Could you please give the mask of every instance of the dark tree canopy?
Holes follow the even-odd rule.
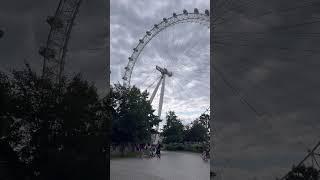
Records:
[[[154,112],[150,103],[147,99],[149,93],[145,92],[140,92],[140,90],[134,86],[129,88],[123,86],[119,84],[115,84],[111,90],[111,103],[113,108],[112,113],[112,141],[115,143],[135,143],[150,142],[151,132],[153,131],[153,127],[159,124],[160,120],[158,117],[153,114]]]
[[[49,172],[54,179],[54,175],[60,179],[72,179],[75,174],[58,174],[64,169],[77,169],[85,168],[87,166],[77,166],[77,162],[76,158],[89,156],[90,152],[94,152],[103,161],[104,156],[102,150],[106,146],[108,119],[110,119],[109,110],[105,103],[107,98],[100,98],[94,85],[85,80],[78,74],[72,78],[64,77],[61,83],[57,84],[49,79],[45,79],[37,74],[36,74],[27,63],[25,68],[21,70],[13,70],[9,79],[7,75],[0,73],[0,127],[1,143],[5,145],[9,145],[16,154],[20,162],[24,164],[30,170],[32,175],[36,176],[40,173],[43,178],[50,177]]]
[[[297,167],[293,167],[291,171],[285,179],[286,180],[319,180],[319,170],[318,170],[311,166],[307,167],[304,165]]]
[[[164,125],[162,134],[164,138],[164,143],[172,143],[193,142],[209,142],[210,127],[209,122],[211,117],[207,114],[203,114],[198,118],[196,119],[191,123],[184,126],[181,121],[178,118],[174,111],[169,111],[166,116],[166,124]]]
[[[204,142],[208,140],[207,128],[198,120],[194,120],[196,121],[193,121],[192,126],[188,129],[187,129],[185,133],[185,137],[184,139],[185,141],[196,142]]]
[[[179,143],[183,141],[184,129],[184,127],[182,123],[177,117],[174,111],[169,111],[166,116],[166,123],[163,128],[163,133],[162,133],[164,137],[164,143]]]

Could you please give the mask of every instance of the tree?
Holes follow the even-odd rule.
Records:
[[[196,120],[192,122],[192,126],[187,130],[186,130],[184,139],[185,141],[196,142],[203,142],[208,140],[208,136],[206,127],[198,120]]]
[[[185,131],[184,141],[195,142],[209,142],[210,130],[210,115],[206,114],[201,114],[199,118],[195,119],[190,125],[189,124]]]
[[[302,166],[294,167],[293,167],[291,171],[285,179],[286,180],[318,180],[319,178],[319,171],[313,167],[312,166],[308,167],[304,166],[306,165],[300,165]]]
[[[71,81],[67,84],[62,96],[61,105],[60,103],[58,112],[62,112],[61,115],[62,123],[62,127],[64,134],[71,135],[86,135],[94,131],[92,130],[96,128],[98,119],[97,114],[96,114],[100,107],[99,96],[98,98],[97,90],[93,84],[91,84],[87,81],[83,80],[81,74],[77,74],[77,75],[73,77]]]
[[[1,126],[8,122],[7,128],[1,129],[2,140],[9,144],[26,167],[30,167],[32,174],[41,172],[40,175],[47,179],[49,170],[52,173],[62,171],[62,169],[82,168],[76,166],[77,162],[74,156],[82,155],[87,156],[92,152],[100,152],[104,140],[97,135],[106,134],[101,131],[106,130],[108,118],[108,110],[104,109],[105,105],[104,99],[100,100],[95,86],[82,78],[80,74],[76,75],[71,79],[64,77],[59,85],[49,79],[45,79],[38,75],[26,63],[26,68],[19,70],[13,70],[11,79],[0,73],[0,114]],[[73,174],[66,175],[65,179],[73,179]],[[61,149],[62,145],[66,148]],[[97,158],[103,159],[103,156]],[[62,176],[58,179],[64,179]],[[70,165],[71,162],[75,164]]]
[[[155,126],[159,124],[160,120],[158,117],[153,114],[154,112],[151,105],[149,100],[147,100],[148,94],[147,92],[140,92],[140,90],[134,86],[132,87],[126,87],[119,84],[115,84],[111,89],[111,93],[112,115],[112,142],[117,143],[123,144],[128,143],[135,143],[150,142],[152,129]]]
[[[206,130],[206,141],[208,141],[209,143],[210,137],[210,115],[208,114],[201,114],[199,118],[199,122]]]
[[[12,86],[11,83],[8,78],[4,73],[0,72],[0,139],[3,137],[7,136],[8,130],[10,123],[10,117],[9,119],[11,109],[12,107],[12,98],[13,98],[11,90]]]
[[[163,130],[164,143],[179,143],[183,141],[184,129],[184,127],[181,121],[176,116],[174,111],[169,111],[166,116],[166,125],[164,125]]]
[[[210,129],[210,115],[208,114],[201,114],[199,118],[199,123],[205,127],[208,131],[209,133]]]
[[[58,88],[54,86],[54,83],[48,79],[44,79],[38,76],[35,72],[31,70],[30,66],[27,63],[25,68],[21,70],[12,70],[12,78],[8,79],[10,86],[5,97],[10,99],[6,111],[6,116],[1,116],[6,118],[9,125],[7,129],[7,133],[3,140],[7,142],[17,154],[20,160],[31,168],[33,173],[45,167],[40,165],[46,164],[45,161],[49,145],[48,138],[51,134],[49,126],[55,120],[55,116],[52,116],[56,106],[56,92],[58,92]]]

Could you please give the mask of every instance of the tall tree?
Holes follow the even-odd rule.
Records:
[[[119,84],[115,84],[111,90],[111,103],[113,108],[112,113],[112,141],[115,143],[133,143],[150,142],[151,134],[153,127],[159,124],[160,120],[158,117],[153,114],[155,110],[153,110],[149,100],[147,100],[148,94],[147,92],[140,92],[140,90],[134,86],[132,87],[126,87]]]
[[[208,129],[209,132],[210,128],[210,115],[208,114],[201,114],[199,118],[199,123],[205,127],[207,129]]]
[[[66,85],[65,91],[63,94],[61,103],[58,107],[63,108],[59,111],[62,112],[61,117],[63,120],[63,124],[62,122],[64,133],[70,135],[86,135],[91,132],[95,127],[97,122],[97,116],[96,112],[99,110],[100,104],[98,95],[97,90],[93,84],[89,84],[89,82],[84,80],[81,75],[80,73],[73,77],[71,81]]]
[[[181,121],[179,120],[174,111],[169,111],[166,116],[166,123],[163,128],[163,134],[162,132],[164,139],[164,143],[179,143],[183,141],[184,129],[184,127]]]
[[[2,125],[5,119],[10,124],[6,127],[7,132],[1,131],[1,135],[6,134],[3,139],[10,144],[12,148],[17,154],[21,161],[31,168],[32,173],[41,175],[47,177],[46,175],[49,171],[53,173],[66,169],[67,163],[62,162],[77,162],[74,157],[75,151],[89,156],[89,152],[97,152],[101,151],[103,140],[97,136],[93,137],[88,136],[93,135],[102,134],[102,130],[106,126],[107,116],[107,111],[103,108],[104,103],[99,99],[96,88],[91,84],[78,75],[69,80],[65,77],[59,85],[54,83],[49,79],[45,79],[33,72],[27,63],[26,68],[19,70],[14,70],[12,79],[10,79],[0,73],[0,93],[1,103],[0,118]],[[68,164],[70,169],[81,168]],[[72,140],[65,137],[74,136]],[[66,179],[73,177],[70,173]],[[63,153],[65,157],[61,158]],[[52,161],[48,161],[50,157]],[[68,148],[68,151],[63,150]]]
[[[13,98],[11,90],[12,86],[11,83],[8,78],[4,73],[0,72],[0,139],[3,137],[7,136],[8,130],[10,123],[10,115],[12,112],[12,98]]]
[[[185,141],[196,142],[203,142],[208,140],[207,128],[198,120],[196,120],[192,122],[192,126],[187,130],[186,130],[184,139]]]

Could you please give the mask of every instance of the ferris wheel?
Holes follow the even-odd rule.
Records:
[[[79,10],[82,0],[60,0],[58,6],[54,15],[48,17],[46,21],[50,25],[50,29],[46,44],[45,46],[41,46],[39,50],[39,54],[43,57],[43,69],[42,76],[46,78],[52,79],[55,83],[60,83],[63,74],[68,44],[70,36],[74,22]]]
[[[163,18],[160,23],[154,24],[151,29],[146,31],[142,38],[140,38],[137,45],[133,49],[133,53],[128,57],[128,62],[124,69],[123,78],[123,85],[128,87],[135,86],[142,90],[146,90],[151,93],[150,101],[154,106],[158,105],[158,116],[161,117],[163,102],[167,100],[172,102],[174,101],[179,102],[174,98],[185,96],[191,97],[195,95],[186,89],[195,88],[203,85],[209,90],[209,59],[210,53],[209,49],[210,39],[210,14],[208,9],[201,13],[196,7],[191,13],[184,9],[181,13],[173,13],[171,17]],[[161,84],[161,90],[159,95],[157,92]],[[191,102],[189,109],[194,108]],[[206,107],[201,108],[205,109],[210,105],[207,103]],[[175,107],[167,107],[169,109],[175,109]],[[166,90],[166,97],[163,96]],[[199,81],[194,81],[197,77]],[[192,77],[195,73],[196,77]],[[201,83],[199,84],[201,77]],[[170,106],[170,104],[165,105]]]

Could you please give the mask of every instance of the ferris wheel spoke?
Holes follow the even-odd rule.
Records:
[[[146,77],[143,81],[143,85],[142,83],[141,87],[145,87],[146,83],[150,81],[149,80],[153,78],[153,76],[147,75],[146,76]],[[154,75],[155,70],[151,71],[153,72],[152,75]],[[148,88],[147,87],[147,89],[148,89]]]
[[[177,24],[180,22],[189,22],[187,21],[202,23],[200,22],[205,22],[209,23],[209,11],[205,10],[205,14],[201,14],[198,10],[194,10],[194,13],[188,13],[185,9],[182,14],[175,14],[171,17],[169,18],[164,18],[162,22],[158,24],[155,25],[151,30],[152,31],[147,31],[146,35],[141,39],[139,41],[141,42],[134,48],[134,52],[129,58],[129,62],[127,68],[126,66],[127,69],[123,77],[124,81],[124,85],[125,84],[129,85],[133,68],[134,68],[135,61],[136,61],[145,45],[156,35],[161,31],[166,28]]]
[[[146,91],[154,85],[155,83],[156,82],[160,80],[161,76],[160,76],[154,80],[149,86],[147,86],[146,90],[145,88]]]
[[[162,91],[160,93],[152,93],[152,106],[160,112],[161,107],[163,107],[163,111],[174,108],[180,108],[175,103],[185,99],[187,97],[194,99],[195,95],[189,92],[191,89],[184,86],[191,82],[187,77],[192,76],[192,69],[196,69],[196,73],[207,73],[208,71],[193,66],[202,60],[209,58],[208,53],[203,52],[210,49],[204,44],[200,44],[206,42],[200,37],[206,34],[209,35],[208,24],[210,20],[209,10],[204,13],[200,13],[196,9],[192,14],[184,10],[182,14],[173,14],[173,16],[169,18],[164,18],[162,22],[155,25],[151,30],[147,31],[145,36],[139,40],[138,44],[133,50],[133,52],[130,57],[123,78],[124,86],[128,85],[133,84],[144,89],[148,92],[156,86]],[[195,22],[201,25],[199,26],[190,26],[184,30],[187,31],[196,29],[196,32],[184,33],[182,34],[177,28],[182,27],[187,23],[193,23]],[[143,76],[137,76],[135,72],[143,72]],[[196,78],[206,78],[206,76],[200,74]],[[166,80],[161,82],[162,76]],[[164,91],[164,96],[159,94]],[[205,27],[201,29],[197,27]],[[140,81],[143,77],[144,81]],[[201,108],[200,106],[195,109]],[[190,53],[198,54],[194,55]]]

